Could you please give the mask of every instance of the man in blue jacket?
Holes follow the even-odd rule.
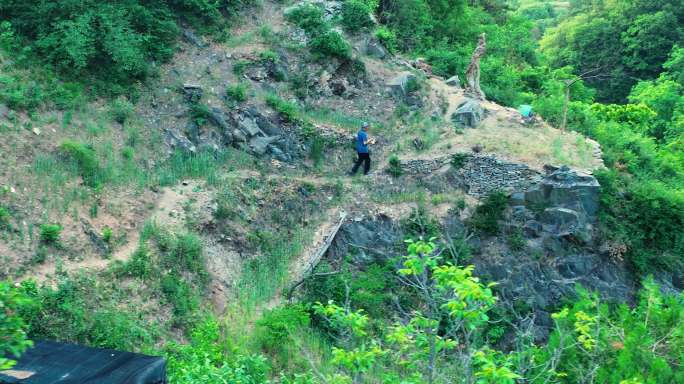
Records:
[[[368,136],[369,124],[365,121],[357,135],[356,142],[356,149],[358,156],[358,158],[353,167],[349,175],[355,175],[358,169],[363,162],[364,164],[364,175],[368,174],[370,167],[370,157],[369,150],[368,146],[373,144],[376,142]]]

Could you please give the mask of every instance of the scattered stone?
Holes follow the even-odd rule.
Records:
[[[531,204],[557,206],[577,210],[586,215],[592,220],[598,214],[600,185],[595,177],[578,171],[572,170],[566,166],[563,166],[542,180],[540,184],[525,191],[525,200]]]
[[[39,135],[41,134],[41,130],[39,128],[35,127],[32,130],[32,131],[35,135]]]
[[[415,94],[409,94],[405,99],[406,104],[410,107],[418,108],[422,108],[423,106],[423,101],[421,97],[419,95]]]
[[[269,77],[267,70],[260,66],[252,66],[254,67],[250,67],[245,73],[245,76],[250,79],[254,81],[261,82],[267,79]]]
[[[336,79],[332,79],[328,82],[331,92],[335,95],[339,96],[343,96],[346,92],[349,86],[348,81],[344,78],[338,78]]]
[[[251,149],[255,154],[260,155],[264,155],[267,150],[269,145],[278,140],[280,138],[277,136],[273,136],[271,137],[254,137],[249,141],[249,145]]]
[[[530,220],[526,222],[525,223],[523,227],[523,231],[527,236],[532,237],[540,237],[542,232],[543,228],[542,224],[537,221],[534,220]]]
[[[543,223],[552,226],[551,232],[559,234],[572,233],[578,229],[583,224],[582,219],[579,213],[571,209],[559,207],[546,208],[541,216]]]
[[[288,162],[291,160],[281,149],[276,146],[272,145],[268,145],[268,150],[270,154],[278,160],[282,162]]]
[[[201,86],[196,84],[183,84],[183,92],[185,100],[190,103],[195,103],[199,102],[203,95],[203,90]]]
[[[481,153],[484,149],[483,145],[479,144],[477,144],[471,147],[472,152],[476,153]]]

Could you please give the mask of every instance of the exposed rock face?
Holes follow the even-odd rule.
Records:
[[[451,119],[456,126],[464,128],[477,128],[485,116],[485,109],[481,106],[480,102],[474,99],[468,99],[460,104],[455,112],[452,114]]]
[[[600,186],[597,180],[593,176],[581,173],[564,166],[559,169],[554,171],[537,186],[526,191],[524,197],[526,202],[534,204],[548,204],[567,208],[581,212],[590,218],[595,218],[599,207],[599,198]]]
[[[305,153],[305,149],[298,136],[292,129],[286,130],[276,124],[266,115],[262,113],[254,106],[247,106],[229,111],[216,107],[209,108],[205,124],[200,125],[194,120],[189,120],[184,130],[170,129],[166,131],[165,141],[172,150],[176,149],[185,152],[194,152],[201,150],[217,151],[224,147],[231,146],[248,150],[258,156],[269,156],[285,162],[289,162]],[[192,86],[185,86],[184,93],[186,100],[190,103],[201,96],[201,88]]]
[[[541,238],[545,244],[554,247],[554,242],[564,240],[579,243],[586,243],[591,242],[593,227],[596,221],[599,207],[599,201],[600,185],[594,177],[565,167],[561,167],[543,179],[540,183],[529,188],[522,193],[515,194],[511,200],[522,214],[522,221],[533,221],[533,224],[525,223],[524,228],[538,227],[537,223],[541,224],[541,231],[525,231],[530,235]]]
[[[533,246],[522,252],[509,251],[504,236],[485,239],[472,239],[468,242],[474,255],[467,261],[476,266],[476,274],[485,280],[498,282],[496,290],[504,306],[515,307],[518,312],[533,313],[536,339],[540,340],[545,338],[553,327],[549,314],[567,298],[575,297],[577,284],[600,293],[604,299],[625,302],[631,301],[635,291],[629,274],[624,267],[606,259],[590,249],[565,248],[560,252],[539,253]],[[350,255],[353,263],[362,268],[372,263],[383,263],[405,253],[403,241],[408,235],[400,224],[385,216],[352,219],[342,226],[327,253],[327,258],[333,263],[340,262]],[[445,234],[455,239],[464,235],[465,227],[458,217],[449,215],[444,223]]]
[[[386,216],[379,216],[375,218],[358,218],[345,223],[337,234],[328,251],[328,258],[334,261],[340,261],[350,255],[354,263],[363,265],[372,263],[376,261],[385,261],[404,253],[403,245],[404,233],[398,224]]]

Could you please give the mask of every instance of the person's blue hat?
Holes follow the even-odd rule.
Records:
[[[369,127],[369,123],[364,121],[363,123],[362,121],[361,128],[365,128]]]

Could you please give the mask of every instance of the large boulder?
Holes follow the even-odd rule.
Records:
[[[485,116],[485,110],[477,99],[467,99],[459,105],[456,111],[452,114],[451,119],[456,126],[463,128],[475,128],[480,125]]]
[[[446,79],[446,84],[453,87],[460,88],[460,80],[458,76],[457,75],[450,77],[447,81]]]
[[[366,43],[365,49],[365,53],[369,56],[374,57],[379,59],[383,59],[387,57],[388,53],[384,46],[376,40],[372,39]]]
[[[417,81],[416,76],[409,72],[405,72],[400,74],[392,79],[386,84],[390,92],[396,97],[403,100],[409,95],[410,91],[410,83]]]

